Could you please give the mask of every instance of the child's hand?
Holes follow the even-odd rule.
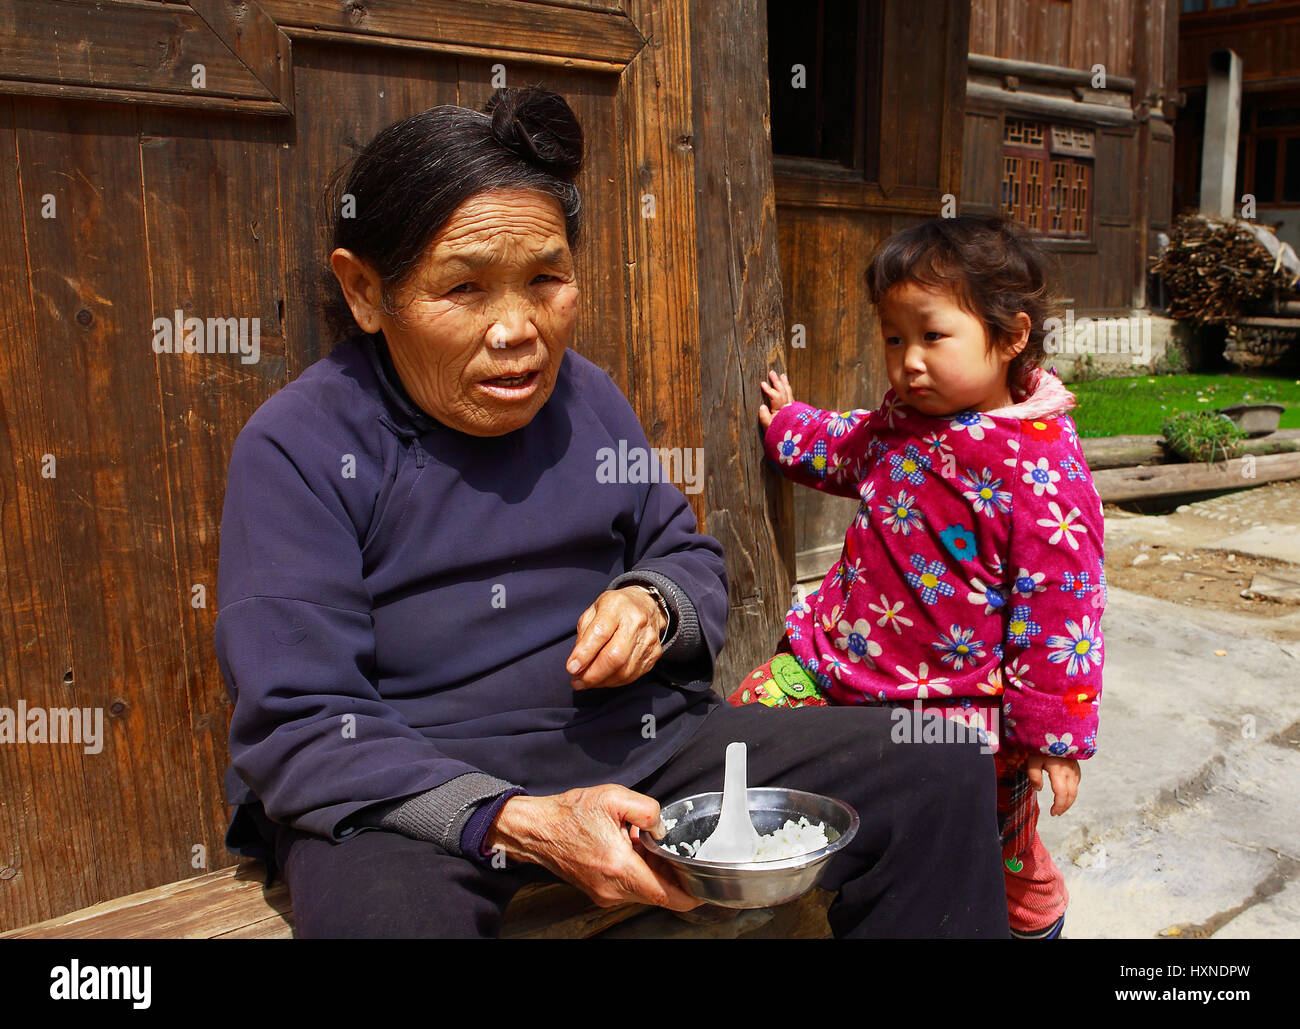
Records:
[[[1068,810],[1076,798],[1081,775],[1079,763],[1076,759],[1039,755],[1030,755],[1026,762],[1026,768],[1031,784],[1035,790],[1041,790],[1043,786],[1042,772],[1046,768],[1050,781],[1054,798],[1054,802],[1050,810],[1051,815],[1060,815]]]
[[[778,374],[773,370],[768,373],[770,382],[760,382],[760,386],[768,399],[768,404],[760,405],[759,414],[760,421],[765,431],[770,425],[776,412],[785,406],[792,403],[794,399],[788,378],[785,374]]]

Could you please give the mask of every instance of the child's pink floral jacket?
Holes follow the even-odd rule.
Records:
[[[1101,503],[1069,416],[1074,398],[1055,375],[1037,368],[1027,397],[1001,411],[934,417],[917,412],[888,391],[878,411],[825,412],[797,402],[779,410],[764,437],[768,455],[792,481],[861,501],[839,559],[816,592],[788,613],[785,630],[792,652],[836,703],[923,701],[944,706],[946,715],[988,730],[992,745],[1084,759],[1095,754],[1103,654],[1100,622],[1106,601]]]

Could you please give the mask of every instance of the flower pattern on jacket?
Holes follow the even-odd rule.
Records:
[[[900,401],[891,389],[877,410],[822,411],[797,402],[777,411],[764,439],[769,455],[794,482],[859,501],[858,512],[847,529],[843,553],[815,592],[786,615],[787,638],[795,656],[837,703],[910,703],[917,699],[973,724],[987,726],[993,742],[1022,751],[1086,759],[1095,753],[1104,650],[1101,620],[1106,602],[1101,504],[1066,408],[1017,418],[1015,409],[928,417]],[[1068,398],[1059,382],[1043,372],[1037,388],[1047,382]]]

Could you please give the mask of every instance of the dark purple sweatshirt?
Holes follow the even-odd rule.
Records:
[[[719,701],[710,689],[714,659],[723,644],[728,592],[721,547],[700,532],[684,495],[671,483],[598,483],[599,451],[648,447],[636,415],[609,375],[572,351],[566,352],[552,396],[529,425],[501,437],[474,437],[449,429],[421,412],[404,393],[379,340],[369,337],[341,344],[264,404],[241,431],[232,452],[221,532],[216,653],[233,702],[227,799],[239,807],[226,844],[236,853],[266,856],[241,812],[260,803],[272,820],[338,841],[404,797],[429,806],[422,815],[437,827],[412,833],[456,851],[468,817],[516,786],[538,795],[609,782],[632,785],[665,763]],[[565,666],[580,614],[605,590],[632,582],[654,583],[667,598],[675,628],[654,671],[627,686],[573,692]]]

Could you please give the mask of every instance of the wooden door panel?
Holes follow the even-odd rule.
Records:
[[[0,645],[0,691],[4,705],[16,710],[17,700],[45,708],[70,706],[78,702],[78,686],[72,673],[67,604],[64,595],[54,482],[47,475],[58,473],[58,443],[51,435],[29,282],[24,260],[0,275],[0,330],[7,345],[0,349]],[[91,816],[79,786],[85,760],[94,760],[79,750],[47,755],[39,762],[23,746],[0,745],[0,924],[19,924],[42,916],[52,898],[67,888],[60,881],[68,865],[68,849],[76,844],[54,833],[36,834],[33,819],[41,804],[50,824],[82,825]],[[0,160],[0,234],[10,246],[24,239],[27,207],[23,204],[16,162]],[[0,145],[6,155],[17,152],[12,98],[0,98]],[[58,810],[51,812],[46,796],[53,792]],[[12,888],[22,876],[21,888]]]
[[[72,703],[103,712],[102,752],[92,755],[71,744],[22,750],[40,784],[28,810],[5,813],[19,821],[15,836],[41,858],[3,885],[24,909],[56,903],[66,909],[98,900],[121,884],[189,873],[187,840],[201,839],[200,817],[194,803],[195,771],[186,722],[187,702],[175,581],[174,522],[168,500],[164,438],[159,416],[157,356],[152,348],[148,250],[140,182],[137,110],[30,98],[15,106],[15,154],[24,203],[33,323],[31,335],[16,342],[39,390],[46,448],[57,457],[56,476],[35,487],[48,492],[59,561],[59,595],[41,602],[65,606],[64,645],[72,678]],[[57,201],[56,217],[40,218],[39,196],[48,192]],[[140,827],[128,839],[122,827]]]
[[[646,42],[634,23],[616,4],[590,4],[583,7],[504,0],[384,0],[363,4],[346,4],[331,0],[260,0],[261,7],[284,30],[298,39],[308,31],[323,38],[341,35],[343,41],[355,44],[366,42],[367,36],[380,45],[405,46],[434,43],[444,54],[491,56],[498,61],[514,57],[532,64],[563,62],[566,67],[600,68],[616,74],[631,62]]]
[[[283,149],[280,188],[280,227],[287,291],[285,297],[288,379],[296,378],[305,368],[327,354],[336,341],[326,337],[319,311],[323,288],[335,288],[328,261],[333,212],[323,209],[326,184],[336,171],[343,169],[380,130],[428,107],[457,102],[456,59],[445,55],[354,45],[339,41],[300,41],[295,44],[296,112],[288,147]]]
[[[279,116],[291,114],[289,40],[256,3],[225,0],[192,0],[187,4],[121,0],[105,5],[97,0],[0,0],[0,37],[6,40],[0,55],[0,92],[159,106],[197,108]]]
[[[0,222],[9,254],[0,283],[11,344],[0,358],[1,522],[4,532],[0,703],[100,706],[105,714],[103,753],[91,756],[74,747],[0,748],[0,874],[0,927],[7,928],[234,862],[221,845],[228,815],[222,789],[229,710],[212,647],[221,500],[233,437],[260,403],[334,345],[321,328],[318,285],[327,267],[329,218],[320,201],[328,177],[386,125],[438,103],[481,106],[501,65],[510,86],[537,81],[565,93],[585,127],[589,151],[580,182],[587,220],[577,257],[583,292],[575,348],[608,370],[633,401],[653,446],[703,448],[697,257],[689,5],[672,0],[538,2],[392,0],[349,6],[326,0],[188,3],[0,0],[0,21],[17,43],[0,58],[0,147]],[[236,354],[159,354],[151,346],[153,318],[183,316],[259,319],[258,363],[245,365]],[[746,565],[734,607],[779,618],[769,585],[776,554],[745,555],[728,542],[729,559]],[[703,525],[706,495],[727,507],[731,536],[753,547],[752,510],[713,486],[689,497]],[[771,632],[745,629],[728,650],[746,669]],[[206,65],[206,91],[187,85],[192,63]],[[40,455],[57,457],[57,478],[42,479]],[[39,218],[44,195],[57,197],[58,218]]]
[[[287,122],[205,116],[198,125],[193,114],[145,107],[140,114],[140,167],[150,259],[148,290],[157,315],[169,319],[178,308],[187,316],[258,320],[258,361],[246,362],[238,355],[158,355],[156,386],[175,554],[168,594],[176,598],[187,709],[169,713],[172,723],[184,726],[192,752],[198,822],[178,877],[204,870],[188,866],[193,844],[204,845],[209,868],[225,864],[222,847],[225,812],[223,778],[226,763],[229,701],[213,656],[219,534],[226,470],[237,427],[287,380],[285,343],[280,313],[284,289],[280,243],[279,173]]]

